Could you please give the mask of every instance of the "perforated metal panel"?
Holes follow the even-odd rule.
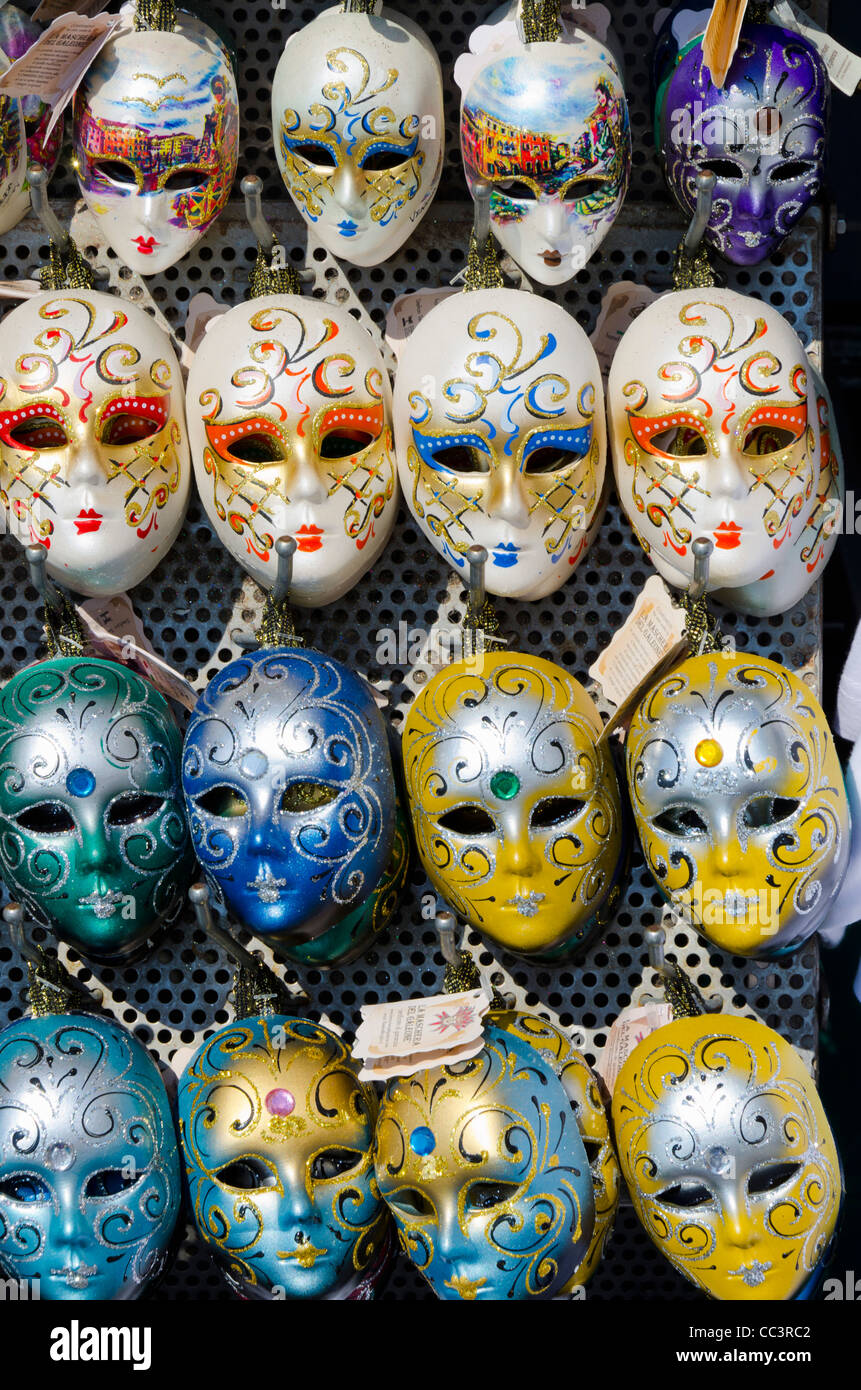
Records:
[[[388,550],[346,600],[297,621],[318,647],[367,674],[388,699],[387,713],[397,729],[428,669],[380,665],[378,631],[458,623],[464,599],[459,580],[428,546],[404,507]],[[662,899],[637,852],[627,892],[613,924],[578,962],[553,969],[528,966],[469,934],[467,942],[488,978],[512,999],[561,1023],[594,1063],[617,1013],[651,980],[642,931],[662,918]],[[220,547],[195,499],[182,537],[151,579],[134,591],[134,602],[156,649],[200,689],[238,650],[229,633],[255,625],[263,596]],[[190,911],[155,943],[150,957],[133,968],[90,970],[64,947],[61,953],[81,980],[169,1066],[181,1068],[185,1054],[230,1019],[231,972],[225,958],[195,928]],[[516,647],[557,660],[588,686],[587,671],[626,616],[649,573],[641,551],[614,502],[595,544],[571,582],[555,595],[532,605],[498,601],[503,630]],[[625,41],[638,151],[635,193],[654,203],[631,202],[597,257],[570,285],[552,293],[591,332],[606,285],[623,277],[645,281],[657,290],[669,287],[671,252],[683,229],[659,193],[656,164],[642,143],[647,129],[645,62],[652,6],[627,0],[613,7]],[[440,988],[443,965],[432,924],[422,912],[431,890],[417,865],[395,923],[369,954],[352,966],[329,972],[278,969],[309,1013],[353,1032],[361,1003],[420,995]],[[766,964],[727,957],[680,928],[668,943],[668,954],[686,967],[704,992],[738,1011],[753,1010],[803,1049],[815,1050],[818,956],[812,943],[787,962]],[[158,314],[181,343],[189,298],[204,288],[228,307],[242,298],[255,247],[238,207],[233,204],[205,242],[180,265],[144,283],[96,243],[89,219],[76,217],[75,236],[110,285]],[[244,171],[265,175],[269,197],[266,210],[282,242],[302,259],[305,233],[283,194],[270,153],[268,93],[281,36],[324,6],[274,11],[267,5],[218,5],[244,53]],[[437,204],[408,247],[384,266],[368,270],[343,267],[355,298],[354,310],[381,324],[394,296],[414,288],[447,283],[462,265],[470,218],[463,201]],[[814,215],[766,270],[727,275],[727,283],[775,303],[817,353],[820,335],[819,223]],[[622,1209],[608,1254],[590,1290],[590,1297],[695,1297],[694,1292],[652,1248],[629,1207]],[[39,625],[22,552],[13,537],[0,539],[0,678],[39,656]],[[787,615],[757,622],[727,613],[724,624],[739,646],[817,674],[819,595],[817,590]],[[191,1229],[161,1292],[171,1297],[228,1297]],[[436,39],[445,68],[492,5],[437,9],[420,3],[409,11]],[[0,278],[28,277],[39,262],[45,237],[28,221],[0,242]],[[26,1006],[23,964],[7,946],[0,946],[0,1022],[18,1017]],[[320,251],[311,256],[314,295],[338,298],[339,283],[332,260]],[[399,1259],[388,1297],[428,1297],[422,1278]],[[460,175],[453,162],[446,177],[445,196],[461,198]]]

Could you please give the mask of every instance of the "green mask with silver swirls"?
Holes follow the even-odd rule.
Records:
[[[120,664],[87,657],[58,657],[20,671],[0,690],[0,871],[11,892],[23,902],[34,917],[85,956],[108,960],[129,956],[178,908],[190,880],[192,859],[179,782],[180,735],[165,699],[145,680]]]

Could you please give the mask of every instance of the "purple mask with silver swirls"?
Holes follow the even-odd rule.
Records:
[[[667,84],[661,105],[660,130],[668,183],[679,205],[692,216],[696,205],[696,176],[703,171],[712,170],[717,177],[712,212],[705,238],[732,265],[758,265],[775,252],[815,199],[822,183],[831,87],[824,62],[814,47],[800,35],[773,24],[745,24],[724,88],[716,88],[704,61],[700,41],[684,52]]]

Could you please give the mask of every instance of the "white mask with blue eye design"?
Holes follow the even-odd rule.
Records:
[[[466,551],[476,543],[487,548],[486,585],[492,594],[530,600],[542,598],[560,588],[582,560],[600,520],[606,456],[606,431],[601,373],[594,350],[577,322],[560,306],[522,291],[487,289],[451,296],[426,316],[410,336],[401,355],[395,389],[394,418],[399,475],[410,509],[432,546],[455,568],[466,576]]]

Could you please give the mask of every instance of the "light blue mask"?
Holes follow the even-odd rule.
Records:
[[[360,1081],[346,1045],[332,1031],[310,1021],[275,1015],[245,1019],[221,1030],[198,1050],[179,1082],[178,1103],[181,1136],[195,1223],[235,1291],[247,1298],[362,1299],[371,1298],[389,1259],[388,1217],[375,1182],[371,1147],[377,1099]]]
[[[127,1300],[137,1298],[164,1267],[181,1200],[180,1162],[167,1095],[158,1069],[142,1045],[120,1025],[106,1018],[77,1015],[54,1015],[15,1022],[0,1033],[0,1263],[8,1278],[39,1282],[39,1297],[60,1300]]]
[[[341,664],[311,649],[269,648],[234,660],[217,675],[200,697],[191,716],[184,746],[182,776],[194,846],[201,862],[232,913],[253,933],[291,945],[316,939],[362,905],[374,891],[387,868],[395,840],[396,792],[385,725],[368,686]]]

